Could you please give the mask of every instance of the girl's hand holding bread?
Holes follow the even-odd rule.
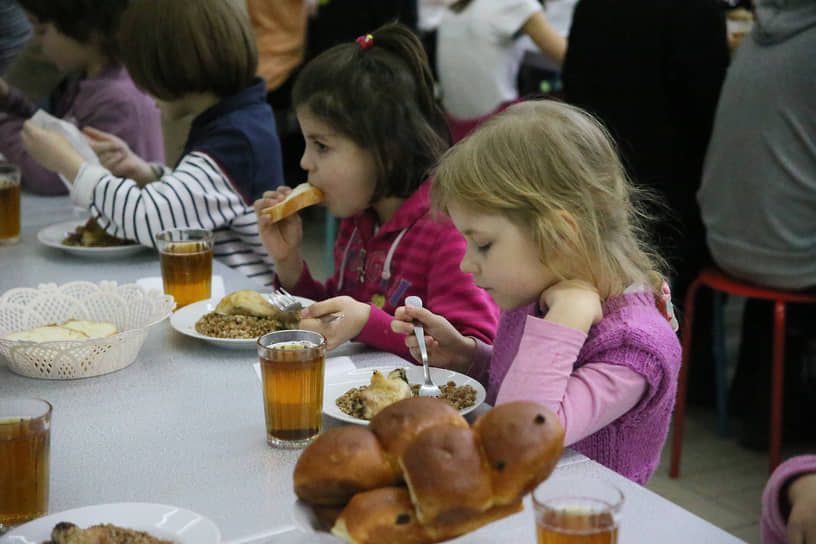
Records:
[[[414,321],[421,323],[425,330],[425,339],[430,363],[436,367],[447,368],[464,373],[470,366],[476,347],[476,341],[471,337],[463,336],[447,319],[424,308],[418,308],[407,306],[401,306],[396,309],[395,318],[391,323],[391,327],[394,332],[407,335],[405,342],[415,360],[421,363],[421,357],[417,338],[413,333]]]
[[[258,221],[259,233],[266,249],[274,262],[277,275],[282,286],[289,289],[297,283],[303,268],[303,260],[300,248],[303,237],[302,221],[296,213],[277,221],[262,211],[284,201],[292,192],[291,187],[283,186],[274,191],[265,191],[261,199],[255,201],[254,206]]]

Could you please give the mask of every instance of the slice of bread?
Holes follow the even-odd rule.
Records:
[[[273,222],[277,222],[289,216],[306,207],[321,203],[324,199],[324,193],[319,189],[306,182],[299,185],[293,189],[286,199],[270,207],[263,209],[262,213],[271,217]]]
[[[38,342],[62,341],[69,340],[78,341],[87,340],[88,336],[82,332],[61,326],[53,325],[40,327],[7,333],[2,338],[12,340]]]
[[[86,320],[76,320],[72,319],[65,322],[62,326],[70,329],[84,333],[88,338],[99,338],[108,337],[118,333],[119,332],[115,324],[111,322],[94,321]]]

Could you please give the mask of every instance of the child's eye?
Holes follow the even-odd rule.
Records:
[[[322,153],[328,150],[328,146],[319,141],[315,141],[314,144],[318,152]]]
[[[485,243],[487,244],[480,245],[476,245],[477,250],[481,253],[485,253],[491,248],[492,244],[493,243]]]

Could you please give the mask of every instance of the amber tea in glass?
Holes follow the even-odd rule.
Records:
[[[0,245],[8,245],[16,243],[19,239],[20,235],[20,172],[18,168],[12,164],[6,162],[0,161]]]
[[[164,292],[174,297],[177,309],[192,303],[210,298],[211,292],[213,248],[213,236],[210,231],[201,229],[171,229],[160,233],[155,237],[159,252]]]
[[[47,513],[49,496],[49,474],[50,430],[52,407],[47,401],[36,399],[0,399],[0,535],[8,528],[41,516]]]
[[[533,494],[537,539],[537,544],[617,544],[621,509],[623,502],[623,495],[615,486],[599,479],[587,479],[554,475],[537,487]]]
[[[326,339],[316,332],[300,330],[284,330],[267,334],[258,339],[258,352],[260,359],[262,377],[267,441],[272,446],[286,448],[301,448],[309,444],[320,433],[322,420],[324,374]]]

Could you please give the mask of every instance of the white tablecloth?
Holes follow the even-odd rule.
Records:
[[[166,320],[153,328],[136,362],[119,372],[85,380],[53,381],[27,378],[14,374],[0,360],[0,396],[35,396],[49,400],[54,405],[51,450],[51,512],[110,502],[143,502],[171,504],[197,512],[216,522],[226,543],[314,542],[316,537],[297,530],[292,517],[292,470],[300,452],[273,449],[266,444],[261,389],[252,365],[258,360],[254,352],[225,350],[176,333]],[[73,217],[67,198],[46,198],[23,195],[22,240],[16,246],[0,247],[0,291],[47,282],[62,283],[77,280],[131,282],[160,273],[157,256],[150,249],[119,261],[102,261],[73,256],[37,243],[36,232],[44,226]],[[608,478],[622,488],[626,497],[620,541],[627,543],[724,543],[741,541],[689,512],[574,452],[567,452],[557,471]],[[524,511],[455,540],[462,543],[535,542],[533,519],[529,503]],[[346,352],[357,367],[400,362],[394,355],[364,351],[353,345]],[[219,263],[214,263],[214,273],[222,275],[227,292],[259,286]],[[326,427],[338,424],[325,418]]]

